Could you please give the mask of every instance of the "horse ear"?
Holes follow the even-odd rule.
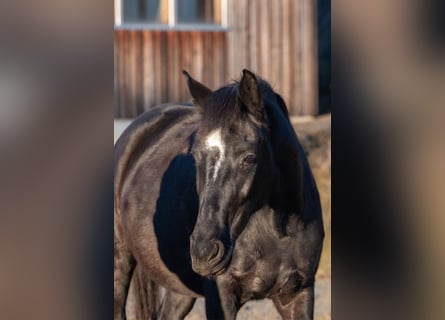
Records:
[[[254,73],[244,68],[242,77],[239,84],[238,94],[238,98],[246,108],[248,113],[252,115],[257,121],[261,122],[265,122],[265,117],[261,94],[258,80]]]
[[[195,80],[191,77],[187,71],[183,70],[182,72],[185,77],[186,77],[187,81],[188,88],[191,95],[195,104],[200,105],[202,105],[204,101],[212,92],[212,91],[201,83]]]

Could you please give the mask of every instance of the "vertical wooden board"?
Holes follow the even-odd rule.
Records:
[[[187,32],[181,32],[179,33],[180,37],[180,47],[182,51],[181,54],[180,65],[182,70],[185,70],[189,72],[189,73],[192,72],[190,58],[192,54],[191,49],[189,38],[189,33]],[[186,85],[186,81],[183,81],[181,87],[181,101],[191,101],[191,99]]]
[[[214,32],[205,32],[206,42],[205,59],[208,66],[205,71],[206,75],[206,84],[213,90],[218,89],[218,84],[217,77],[215,77],[215,74],[221,72],[218,68],[218,61],[217,63],[218,55],[218,48],[215,47],[215,41]]]
[[[214,79],[214,73],[220,71],[217,68],[215,51],[213,39],[213,33],[211,32],[205,32],[205,58],[207,67],[205,71],[205,78],[204,82],[209,88],[213,90],[216,89],[216,85]]]
[[[299,97],[300,102],[299,105],[299,115],[304,115],[305,103],[306,103],[305,80],[304,68],[305,58],[304,49],[305,51],[305,34],[304,29],[306,23],[304,13],[304,8],[306,0],[299,0],[300,5],[299,10],[299,19],[300,23],[298,31],[299,45],[298,50],[299,48],[299,60],[298,64],[299,70],[299,87],[301,93]]]
[[[154,50],[151,33],[150,31],[143,31],[143,64],[142,68],[143,72],[143,91],[144,109],[147,110],[154,105],[154,90],[155,74],[153,68],[154,55],[153,50]]]
[[[160,99],[161,99],[160,103],[170,102],[169,98],[168,69],[169,71],[170,62],[167,55],[167,31],[160,31],[160,63],[161,71],[159,75],[160,77],[161,95]]]
[[[270,55],[271,67],[270,76],[269,80],[274,89],[281,93],[282,87],[281,79],[282,77],[282,55],[283,57],[282,38],[281,36],[282,32],[282,0],[280,0],[271,2],[270,15],[272,17],[271,24],[271,46]]]
[[[203,48],[204,52],[203,56],[205,63],[204,62],[205,70],[200,80],[208,87],[212,90],[216,89],[215,81],[214,80],[213,73],[218,72],[217,67],[215,64],[215,58],[214,53],[215,49],[213,45],[212,32],[203,32],[201,40],[204,44]]]
[[[118,95],[118,100],[114,103],[117,103],[117,111],[114,116],[121,118],[122,116],[121,104],[122,94],[121,90],[122,86],[122,73],[123,75],[122,68],[122,48],[121,33],[118,31],[114,31],[115,37],[115,48],[117,56],[117,62],[115,66],[115,71],[117,68],[116,81],[116,87],[113,89],[116,90]]]
[[[218,47],[221,54],[220,65],[220,71],[221,69],[220,75],[219,82],[222,86],[223,85],[227,83],[227,75],[228,77],[227,68],[227,33],[223,32],[222,32],[218,34]]]
[[[126,86],[125,82],[126,78],[126,70],[125,49],[126,44],[125,43],[125,33],[121,31],[119,33],[119,86],[120,98],[119,103],[120,115],[121,117],[125,117],[125,111],[126,95],[125,90]]]
[[[235,77],[241,74],[242,69],[246,68],[249,69],[251,68],[251,52],[249,44],[250,44],[250,35],[251,37],[250,29],[250,25],[251,11],[250,6],[253,0],[245,0],[243,3],[243,8],[245,8],[241,13],[240,17],[241,29],[240,37],[240,41],[238,45],[238,52],[240,55],[241,59],[239,67],[235,72]]]
[[[123,32],[122,35],[122,69],[122,109],[124,116],[125,117],[129,117],[128,106],[128,88],[129,90],[128,81],[129,68],[128,61],[128,50],[129,42],[128,44],[129,37],[128,32]]]
[[[227,46],[228,50],[228,74],[231,78],[237,65],[236,48],[236,42],[238,31],[237,19],[237,15],[238,7],[237,9],[238,1],[236,0],[227,0],[227,9],[228,13],[227,19],[230,29],[228,32]]]
[[[178,69],[182,72],[185,68],[183,64],[183,60],[184,50],[182,33],[178,32],[177,35],[176,40],[178,53]],[[186,88],[185,84],[184,77],[180,79],[183,80],[178,82],[178,101],[184,102],[184,96],[186,92]]]
[[[184,56],[186,55],[186,51],[187,49],[184,43],[184,37],[182,32],[178,32],[178,46],[179,50],[181,50],[179,61],[179,67],[181,70],[185,70],[189,71],[184,63]],[[182,79],[184,80],[180,82],[179,91],[179,100],[182,101],[187,101],[189,100],[189,96],[187,88],[185,79]]]
[[[225,84],[226,83],[228,83],[230,78],[229,69],[228,64],[229,66],[228,51],[228,35],[226,32],[222,32],[224,33],[221,33],[221,38],[222,44],[221,44],[224,55],[222,62],[223,64],[222,68],[223,72],[221,75],[221,82]]]
[[[118,105],[119,111],[119,116],[122,117],[124,116],[123,106],[124,104],[124,72],[124,49],[123,38],[123,34],[121,31],[117,31],[118,47],[117,47],[119,58],[119,75],[118,82],[119,100],[118,102],[119,106]]]
[[[129,117],[134,117],[134,66],[133,43],[133,38],[134,34],[131,30],[129,33],[128,31],[127,42],[128,46],[127,57],[127,61],[128,65],[127,70],[127,106],[126,106]]]
[[[277,44],[279,49],[278,54],[278,62],[277,60],[278,66],[277,65],[278,70],[276,76],[278,88],[280,93],[283,89],[282,76],[284,71],[283,60],[283,38],[282,36],[284,28],[283,27],[283,0],[281,0],[277,2],[277,6],[278,6],[276,13],[277,15],[276,20],[278,25],[276,38],[278,39],[278,44]]]
[[[270,21],[271,21],[270,17],[269,6],[271,2],[267,0],[261,0],[261,13],[260,20],[261,18],[260,28],[261,42],[260,46],[261,54],[261,75],[266,79],[270,79],[270,60],[269,62],[270,42],[271,35],[270,32]]]
[[[319,104],[318,97],[319,99],[318,86],[318,29],[317,10],[318,10],[317,6],[318,2],[313,1],[311,4],[311,23],[312,27],[311,38],[311,52],[312,68],[311,75],[312,73],[311,89],[313,102],[312,100],[312,106],[311,115],[317,115],[319,112]]]
[[[307,72],[308,68],[307,63],[307,49],[308,41],[307,37],[308,27],[307,6],[307,0],[300,0],[300,18],[301,24],[299,29],[300,43],[300,60],[301,94],[301,105],[299,110],[300,114],[305,114],[307,107],[308,100],[307,81],[308,81]]]
[[[225,84],[222,80],[222,74],[224,74],[223,64],[222,62],[224,58],[224,53],[222,45],[221,37],[222,33],[220,32],[214,32],[212,35],[212,42],[214,49],[215,69],[218,71],[213,73],[214,79],[215,87],[218,88]]]
[[[175,56],[173,48],[173,43],[174,39],[175,31],[163,32],[164,36],[165,34],[164,45],[165,55],[164,55],[166,63],[164,73],[165,77],[166,89],[165,87],[166,95],[166,101],[171,102],[175,101],[174,94],[175,96],[175,81],[174,77],[175,61]]]
[[[221,47],[221,43],[220,39],[221,33],[217,32],[213,32],[211,33],[210,34],[211,38],[212,50],[212,58],[214,62],[213,64],[214,64],[212,75],[213,79],[213,88],[215,89],[220,87],[224,84],[221,80],[221,75],[225,71],[221,68],[223,67],[221,61],[223,58],[223,48]]]
[[[259,2],[250,0],[249,5],[249,14],[248,12],[250,22],[248,26],[248,39],[249,53],[250,57],[248,66],[250,70],[256,73],[258,72],[259,59],[258,40],[258,34],[257,30],[259,21],[258,16],[258,6]]]
[[[301,74],[302,52],[300,32],[302,23],[301,16],[301,0],[299,0],[292,4],[291,10],[294,22],[292,27],[293,29],[292,38],[292,51],[293,51],[291,64],[292,74],[292,91],[291,99],[293,108],[292,111],[292,115],[302,115],[302,98],[303,92],[301,84]]]
[[[136,96],[135,87],[136,89],[135,82],[135,56],[134,52],[135,34],[134,30],[129,32],[128,47],[128,90],[128,106],[127,106],[130,117],[134,117],[136,112],[135,107],[135,94]]]
[[[230,78],[238,78],[240,74],[242,69],[248,67],[247,62],[247,54],[244,47],[245,47],[247,36],[246,22],[245,21],[247,12],[249,11],[248,4],[248,0],[240,0],[236,1],[233,1],[233,9],[232,7],[233,20],[232,31],[230,35],[232,37],[229,49],[231,51],[230,58],[231,71]]]
[[[183,40],[184,40],[183,44],[186,49],[187,47],[186,53],[184,56],[184,61],[186,69],[191,73],[193,73],[194,72],[193,67],[193,48],[192,39],[189,32],[183,32]]]
[[[191,40],[192,38],[193,52],[193,76],[200,81],[204,82],[206,85],[205,73],[209,71],[205,67],[205,61],[209,59],[209,55],[208,49],[209,43],[203,43],[203,39],[209,32],[203,32],[196,31],[190,32]]]
[[[135,100],[136,112],[135,116],[136,116],[144,112],[143,93],[143,31],[137,31],[136,34],[135,52],[136,68],[136,75],[135,79],[136,85],[136,95]]]
[[[207,76],[203,69],[203,59],[208,57],[208,46],[203,46],[201,38],[203,33],[208,33],[206,32],[201,32],[195,31],[190,33],[190,37],[193,50],[192,63],[192,71],[193,75],[197,80],[202,82],[208,86],[208,80],[205,80],[205,76]]]
[[[315,2],[310,0],[300,0],[298,9],[295,13],[299,17],[298,41],[295,48],[298,52],[299,61],[296,67],[299,67],[295,71],[298,76],[296,79],[299,90],[298,101],[299,105],[298,114],[315,114],[316,105],[315,104],[314,88],[315,75],[314,71],[315,65],[315,34],[314,30],[315,22],[315,15],[313,9]]]
[[[282,13],[283,18],[282,21],[282,32],[280,36],[282,40],[282,72],[281,79],[282,89],[281,93],[286,103],[289,110],[290,111],[292,107],[290,98],[292,90],[291,86],[292,86],[291,60],[291,56],[293,53],[291,49],[292,47],[292,41],[291,36],[292,30],[291,26],[292,16],[291,7],[293,0],[283,0]]]
[[[137,105],[136,107],[137,101],[137,31],[131,31],[130,34],[130,72],[130,100],[129,98],[130,103],[129,107],[131,111],[130,116],[134,118],[137,114]]]
[[[306,0],[299,0],[299,21],[300,23],[298,31],[299,43],[299,59],[298,63],[300,68],[299,71],[299,89],[300,93],[299,100],[299,105],[298,114],[301,115],[305,114],[305,110],[307,107],[307,88],[306,83],[307,79],[306,75],[307,65],[304,65],[308,62],[306,61],[307,39],[307,19],[305,15],[306,13],[305,7],[307,2]]]
[[[154,97],[153,101],[154,105],[160,104],[162,97],[162,69],[161,62],[162,64],[161,50],[160,31],[153,31],[151,32],[153,47],[153,71],[155,75],[155,80],[153,84],[154,90]]]
[[[182,73],[183,68],[181,60],[182,58],[183,52],[183,48],[181,44],[181,34],[179,31],[177,34],[176,32],[175,43],[175,48],[177,60],[176,62],[177,66],[177,73],[178,71],[177,78],[177,95],[176,99],[180,102],[184,102],[184,96],[186,92],[185,84],[186,82],[184,77]]]
[[[318,109],[317,105],[317,88],[316,53],[317,49],[316,44],[316,5],[314,1],[310,0],[302,0],[302,19],[303,21],[301,30],[302,46],[302,60],[301,64],[302,68],[303,86],[303,108],[302,112],[305,114],[316,114]]]
[[[171,86],[172,92],[171,101],[180,102],[180,82],[183,78],[179,65],[180,54],[181,50],[178,46],[178,32],[172,32],[168,34],[170,35],[169,49],[172,53],[171,67],[169,73],[169,85]]]
[[[157,77],[156,85],[157,87],[156,104],[160,104],[165,102],[164,98],[165,94],[165,88],[164,84],[166,75],[165,72],[165,67],[166,67],[165,63],[167,59],[165,57],[165,53],[163,39],[163,31],[158,31],[160,32],[156,32],[156,45],[155,47],[158,55],[155,63],[157,64],[156,79]]]
[[[161,30],[158,34],[158,40],[159,62],[157,77],[159,82],[158,87],[159,85],[159,89],[158,104],[159,104],[167,102],[167,89],[165,83],[166,74],[166,70],[168,67],[168,62],[166,58],[165,45],[165,38],[164,40],[165,32]]]
[[[210,73],[209,66],[210,68],[209,61],[212,59],[209,56],[209,48],[211,45],[209,42],[209,37],[208,32],[202,32],[198,34],[193,34],[194,41],[200,41],[201,45],[202,52],[199,58],[201,59],[200,64],[200,71],[193,73],[196,75],[196,79],[205,85],[211,88],[212,84],[210,83],[210,79],[209,75]],[[196,62],[194,59],[194,65]],[[196,58],[196,56],[193,57]]]
[[[119,45],[119,35],[115,30],[114,33],[114,85],[114,117],[119,119],[120,115],[120,111],[119,106],[120,108],[119,99],[120,101],[119,87],[120,89],[119,80],[120,75],[119,68],[120,67],[119,60],[119,52],[120,54]]]
[[[188,54],[187,58],[188,71],[194,79],[200,80],[197,77],[197,72],[195,68],[196,67],[195,58],[196,57],[195,52],[195,45],[194,40],[195,42],[194,35],[190,32],[185,31],[187,32],[184,32],[184,40],[186,40],[188,48]]]
[[[242,38],[239,46],[240,50],[239,52],[243,55],[243,59],[244,63],[240,69],[246,68],[251,69],[251,55],[250,40],[251,34],[250,30],[251,22],[251,17],[253,13],[251,11],[252,0],[246,0],[245,6],[246,8],[241,19],[242,27]],[[237,71],[241,73],[241,70]]]
[[[225,65],[225,56],[226,54],[225,49],[225,45],[224,41],[225,33],[221,32],[216,32],[213,36],[213,42],[214,50],[216,54],[215,61],[216,61],[215,65],[218,72],[214,72],[215,82],[215,87],[220,87],[225,84],[225,74],[226,70]]]
[[[130,89],[130,67],[129,54],[130,40],[130,36],[129,32],[123,32],[123,67],[124,65],[123,72],[124,70],[123,77],[124,75],[123,82],[123,94],[124,96],[122,108],[124,117],[130,117],[130,111],[129,106],[131,105],[130,98],[131,94]]]
[[[195,48],[196,35],[191,32],[184,32],[187,34],[187,38],[189,50],[189,58],[188,63],[189,67],[189,71],[192,76],[193,77],[199,81],[200,77],[196,68],[196,62],[195,64],[196,54],[196,46]]]

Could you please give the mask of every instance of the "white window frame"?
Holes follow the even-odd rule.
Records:
[[[217,24],[202,24],[198,23],[192,24],[177,24],[177,13],[176,6],[177,2],[182,0],[166,0],[168,3],[168,22],[167,24],[143,22],[137,23],[125,23],[123,20],[123,0],[115,0],[115,16],[114,29],[129,29],[160,30],[191,30],[214,31],[224,31],[228,30],[227,4],[228,0],[220,0],[221,6],[221,23]]]

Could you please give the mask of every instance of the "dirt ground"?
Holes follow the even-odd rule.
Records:
[[[237,316],[237,320],[280,320],[281,318],[277,312],[273,304],[270,300],[260,300],[256,301],[250,301],[243,306]],[[327,277],[323,277],[318,279],[317,278],[315,290],[315,301],[314,320],[331,320],[331,279]],[[202,299],[198,299],[193,309],[185,319],[188,320],[201,320],[205,319],[204,300]]]

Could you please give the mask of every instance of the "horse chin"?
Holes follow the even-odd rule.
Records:
[[[227,265],[223,265],[218,268],[219,269],[214,269],[211,274],[208,275],[212,277],[218,276],[223,274],[227,271],[228,267]]]
[[[227,270],[230,264],[232,255],[232,251],[229,251],[223,258],[223,259],[214,266],[210,268],[195,270],[194,271],[204,277],[209,277],[209,278],[218,276],[224,274]]]
[[[227,253],[221,261],[220,263],[219,263],[215,266],[210,274],[210,276],[214,277],[217,276],[224,274],[228,269],[229,268],[232,256],[232,249],[231,251]]]

